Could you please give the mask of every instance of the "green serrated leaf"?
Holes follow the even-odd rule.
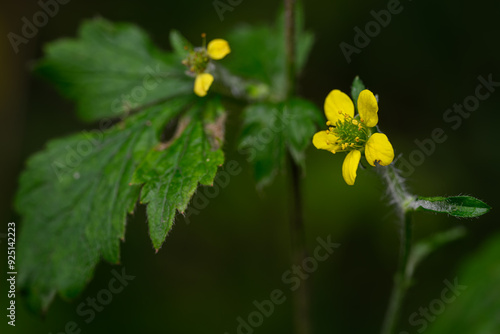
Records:
[[[147,204],[147,212],[150,230],[150,234],[153,244],[156,249],[160,248],[172,226],[177,211],[184,212],[198,185],[211,185],[216,174],[218,167],[223,164],[224,156],[221,149],[212,147],[211,143],[204,130],[203,122],[199,120],[199,115],[183,119],[180,123],[177,133],[171,141],[161,145],[150,151],[133,176],[132,184],[144,184],[141,193],[141,203]]]
[[[478,199],[470,196],[455,196],[451,197],[418,197],[414,204],[416,209],[419,211],[429,211],[439,213],[445,213],[456,217],[467,218],[478,217],[490,211],[491,207],[485,203]]]
[[[179,31],[175,30],[171,30],[170,33],[170,42],[172,46],[174,51],[179,57],[183,59],[186,58],[189,53],[190,50],[193,50],[193,46]]]
[[[419,328],[415,327],[416,331],[431,334],[453,333],[460,334],[487,334],[500,333],[500,319],[499,315],[500,305],[500,290],[497,285],[500,280],[500,264],[498,260],[500,256],[500,234],[492,238],[477,252],[471,255],[460,268],[455,278],[447,280],[452,284],[446,284],[447,291],[441,293],[444,298],[439,295],[429,297],[439,299],[446,309],[442,314],[432,316],[432,321],[422,321],[425,317],[420,317]]]
[[[48,44],[45,49],[45,57],[41,59],[35,68],[37,72],[55,85],[61,93],[77,103],[79,116],[86,121],[91,121],[106,117],[116,117],[124,114],[133,109],[146,106],[158,100],[162,101],[174,96],[192,93],[192,81],[183,74],[184,69],[177,55],[163,52],[155,48],[146,33],[134,25],[110,22],[100,18],[84,22],[80,28],[78,38],[60,40]]]
[[[351,89],[351,95],[355,106],[357,106],[357,102],[360,92],[364,90],[365,88],[365,86],[361,79],[359,77],[357,75],[353,81]]]
[[[313,103],[299,99],[294,99],[284,103],[274,104],[270,103],[263,103],[251,105],[244,110],[243,117],[243,130],[241,135],[239,149],[247,155],[247,159],[253,166],[257,187],[261,188],[271,183],[279,172],[283,170],[287,151],[299,165],[304,165],[304,152],[310,144],[317,125],[322,122],[321,113]]]
[[[30,158],[26,170],[22,173],[15,204],[23,219],[18,251],[19,269],[18,286],[27,290],[31,306],[37,309],[46,309],[56,292],[67,298],[75,297],[92,277],[94,268],[101,257],[112,263],[118,263],[120,239],[124,238],[127,213],[132,212],[140,192],[140,185],[129,185],[134,171],[152,147],[158,143],[161,130],[165,123],[181,111],[187,102],[183,100],[176,100],[160,106],[152,107],[125,120],[108,129],[85,132],[49,142],[46,149]]]

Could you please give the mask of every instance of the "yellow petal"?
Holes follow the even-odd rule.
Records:
[[[211,59],[218,60],[224,58],[225,56],[231,52],[229,45],[227,41],[222,39],[215,39],[208,43],[207,52]]]
[[[346,157],[343,163],[342,170],[342,174],[345,181],[348,185],[354,185],[357,174],[357,170],[360,160],[361,156],[361,152],[357,150],[352,150]]]
[[[317,149],[321,149],[329,151],[338,151],[341,149],[339,145],[334,144],[336,143],[338,139],[335,135],[331,133],[326,134],[328,133],[325,131],[320,131],[315,134],[313,138],[313,144]]]
[[[197,75],[195,80],[194,87],[194,91],[198,96],[202,97],[206,95],[210,87],[214,80],[214,78],[211,74],[207,73],[203,73],[198,75]]]
[[[359,95],[357,103],[358,110],[361,118],[368,127],[373,127],[377,125],[378,121],[378,105],[377,101],[375,97],[371,91],[364,89]]]
[[[344,121],[344,113],[351,117],[355,116],[354,115],[354,105],[352,101],[348,95],[344,93],[339,90],[332,90],[326,98],[324,105],[325,114],[327,118],[333,125],[339,120]],[[340,110],[342,114],[338,114]]]
[[[368,140],[365,147],[365,155],[367,160],[370,165],[375,166],[375,162],[383,166],[387,166],[393,161],[394,157],[394,151],[392,146],[386,135],[381,133],[374,133]]]

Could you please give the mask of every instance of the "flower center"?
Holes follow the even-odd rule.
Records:
[[[359,117],[353,118],[346,114],[344,114],[344,120],[339,120],[334,124],[327,122],[329,129],[327,132],[333,133],[339,140],[335,143],[341,146],[341,150],[346,151],[355,150],[359,150],[363,149],[367,140],[369,136],[367,127],[364,123],[363,120],[359,120]],[[338,114],[343,114],[340,110]]]
[[[195,74],[200,74],[205,72],[208,66],[210,59],[207,53],[206,48],[201,47],[195,49],[190,52],[187,58],[182,61],[182,62],[188,69],[190,73]]]

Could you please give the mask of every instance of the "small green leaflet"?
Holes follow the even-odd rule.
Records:
[[[253,166],[258,188],[261,188],[271,183],[278,172],[283,170],[287,153],[288,152],[299,165],[304,166],[305,151],[311,142],[314,133],[318,125],[322,123],[321,114],[315,105],[307,101],[299,99],[293,99],[285,103],[274,104],[268,103],[262,103],[251,105],[244,110],[243,130],[241,136],[239,150],[247,156],[247,159]]]
[[[452,216],[463,218],[471,218],[480,216],[490,211],[491,207],[485,203],[478,199],[470,196],[455,196],[451,197],[418,197],[414,204],[418,211],[427,211],[439,213],[446,213]]]
[[[184,68],[180,63],[180,59],[177,54],[163,52],[155,48],[145,32],[131,24],[115,24],[100,18],[87,21],[81,25],[78,39],[65,39],[49,43],[45,48],[45,56],[35,67],[36,72],[54,84],[64,96],[76,101],[80,118],[86,121],[92,121],[107,117],[117,117],[137,108],[142,108],[156,102],[180,95],[191,94],[193,81],[184,74]]]
[[[351,88],[351,93],[352,99],[357,109],[357,102],[360,92],[364,90],[365,88],[365,86],[361,79],[359,77],[357,75],[353,81]]]

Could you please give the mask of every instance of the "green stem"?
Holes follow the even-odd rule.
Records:
[[[291,174],[291,184],[293,197],[291,203],[292,213],[290,217],[290,225],[292,245],[292,262],[296,265],[301,265],[307,256],[303,218],[303,207],[301,185],[301,179],[302,175],[301,168],[294,160],[289,153],[288,158]],[[291,99],[295,94],[296,85],[295,48],[295,0],[285,0],[285,40],[286,62],[286,78],[287,92],[286,97]],[[309,287],[307,281],[303,281],[294,295],[294,326],[296,334],[311,334]]]
[[[291,244],[292,246],[292,262],[296,265],[301,266],[304,260],[307,256],[303,218],[303,212],[301,184],[301,169],[293,160],[290,154],[288,157],[291,173],[292,199],[290,204],[293,209],[290,218]],[[303,280],[294,295],[294,325],[296,334],[307,334],[311,333],[310,314],[310,302],[308,281]]]
[[[295,0],[285,0],[285,37],[286,57],[287,91],[287,97],[291,97],[295,94],[296,82],[296,75],[295,44]]]
[[[391,334],[395,332],[399,317],[402,304],[406,293],[411,281],[408,269],[408,258],[410,253],[411,247],[412,223],[411,224],[412,212],[408,210],[404,215],[401,227],[402,228],[401,243],[400,250],[401,248],[400,258],[398,268],[396,273],[389,303],[386,313],[381,333],[384,334]]]
[[[411,281],[413,271],[408,269],[408,261],[411,250],[412,226],[412,220],[413,208],[411,207],[414,197],[407,190],[404,181],[396,167],[393,164],[386,167],[378,167],[377,170],[384,180],[387,186],[388,192],[398,210],[401,222],[401,230],[400,257],[397,271],[394,279],[394,283],[384,320],[381,332],[383,334],[390,334],[394,333],[398,322],[401,308],[404,298]]]

